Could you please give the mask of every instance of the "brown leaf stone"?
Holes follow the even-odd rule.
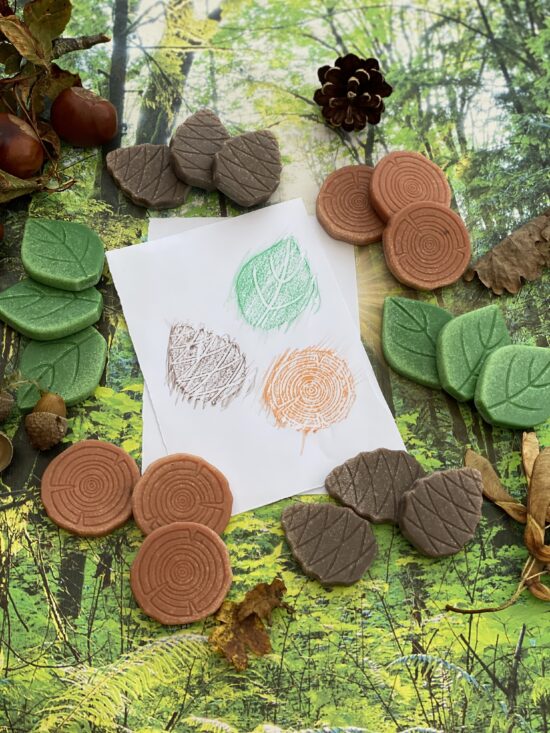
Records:
[[[402,495],[408,490],[417,479],[425,475],[421,466],[414,457],[404,451],[396,451],[383,448],[374,451],[361,453],[332,470],[325,480],[325,487],[330,495],[352,509],[358,514],[375,523],[389,522],[398,523],[398,510]]]
[[[421,553],[433,557],[439,557],[456,554],[473,537],[481,516],[483,486],[480,472],[472,467],[438,472],[418,480],[413,485],[410,491],[405,494],[401,502],[399,525],[403,534]]]
[[[165,145],[153,145],[147,143],[125,148],[120,148],[109,153],[106,158],[106,165],[115,182],[128,197],[137,205],[155,209],[171,208],[183,204],[189,192],[189,186],[178,179],[171,168],[169,148]]]
[[[539,216],[530,221],[504,239],[469,267],[464,276],[465,281],[471,281],[477,275],[482,283],[496,294],[501,295],[506,291],[513,294],[518,292],[522,284],[522,280],[533,281],[540,277],[544,268],[550,266],[550,209]]]
[[[215,156],[213,172],[214,183],[219,190],[239,205],[249,207],[266,202],[278,186],[282,168],[279,147],[276,137],[268,130],[250,132],[230,139]]]
[[[305,574],[318,580],[324,585],[351,585],[360,579],[374,560],[377,552],[377,545],[369,522],[361,518],[351,509],[326,503],[318,504],[299,503],[289,507],[283,512],[282,523],[288,543],[294,556],[302,568]]]

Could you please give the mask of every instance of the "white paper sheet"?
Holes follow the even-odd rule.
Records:
[[[354,248],[345,243],[331,238],[318,223],[315,216],[310,216],[311,220],[331,266],[352,317],[355,321],[359,332],[359,316]],[[142,415],[143,424],[142,441],[142,466],[143,470],[154,461],[166,455],[167,451],[160,430],[146,384],[144,388]],[[166,217],[149,219],[148,239],[152,241],[207,225],[220,222],[220,217]],[[311,489],[311,493],[326,493],[324,487]],[[375,381],[375,388],[378,389],[378,385]]]
[[[183,451],[203,456],[226,474],[234,493],[234,514],[321,486],[330,469],[360,451],[382,446],[399,450],[404,447],[388,407],[373,386],[372,371],[350,314],[322,248],[317,232],[300,199],[274,206],[154,242],[109,252],[107,257],[168,453]],[[294,238],[316,279],[320,305],[307,308],[285,329],[264,331],[247,323],[238,309],[234,282],[244,263],[288,235]],[[199,332],[200,327],[220,336],[228,334],[245,356],[248,372],[246,387],[222,408],[221,404],[200,406],[184,400],[175,387],[167,384],[167,349],[173,324],[186,324]],[[267,410],[263,398],[267,375],[283,354],[309,348],[323,350],[322,369],[336,360],[338,367],[326,383],[339,419],[323,429],[311,432],[276,425],[275,412]],[[289,416],[289,403],[278,399],[279,419]],[[293,372],[296,381],[309,381],[305,369]],[[180,369],[181,349],[173,349],[171,357]],[[316,400],[320,381],[310,383]],[[336,396],[333,385],[340,381],[340,391]]]

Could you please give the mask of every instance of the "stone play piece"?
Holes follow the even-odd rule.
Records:
[[[213,172],[213,180],[216,187],[229,198],[243,207],[250,207],[266,202],[277,188],[279,184],[282,167],[279,147],[276,137],[267,130],[246,133],[235,137],[227,141],[215,156]]]
[[[438,335],[436,351],[437,367],[441,384],[444,389],[459,401],[473,400],[477,380],[486,358],[498,348],[510,344],[510,336],[499,306],[492,305],[469,312],[455,318],[444,325]]]
[[[4,290],[0,295],[0,319],[26,337],[40,341],[50,341],[74,334],[99,320],[103,307],[103,298],[96,288],[88,288],[79,292],[72,292],[51,287],[27,278]]]
[[[451,190],[444,172],[434,163],[420,153],[405,151],[396,151],[384,156],[376,166],[370,182],[369,193],[373,207],[384,222],[388,221],[392,215],[409,205],[427,201],[449,206],[451,201]]]
[[[155,530],[146,537],[137,554],[130,571],[131,588],[138,604],[147,615],[163,624],[187,624],[206,617],[216,611],[221,605],[231,585],[232,573],[227,548],[216,532],[203,525],[190,522],[175,522]]]
[[[171,166],[169,146],[163,145],[155,145],[147,143],[114,150],[106,155],[106,166],[118,187],[137,205],[154,209],[160,209],[176,207],[184,203],[190,190],[189,186],[177,178]]]
[[[72,446],[56,457],[49,465],[43,474],[41,486],[41,497],[48,516],[60,527],[81,536],[90,537],[104,536],[125,523],[131,516],[131,494],[140,474],[136,463],[124,450],[110,443],[94,440],[84,440]]]
[[[98,385],[104,370],[107,356],[107,343],[99,332],[90,327],[73,335],[51,342],[41,342],[31,341],[23,351],[19,366],[22,379],[38,382],[43,390],[59,394],[69,406],[83,400],[92,394]],[[17,404],[22,411],[28,411],[32,409],[40,397],[40,392],[34,384],[25,384],[17,391]]]
[[[399,512],[399,524],[401,531],[411,544],[423,554],[433,557],[441,557],[455,554],[460,551],[473,536],[480,520],[483,500],[483,485],[480,471],[472,468],[462,468],[438,472],[417,480],[409,491],[403,496]]]
[[[187,454],[172,454],[157,460],[148,467],[134,489],[133,498],[133,512],[136,523],[144,534],[148,534],[159,527],[177,521],[195,522],[209,527],[219,534],[223,532],[230,518],[233,498],[226,478],[221,472],[202,458]]]
[[[471,255],[470,238],[467,230],[461,218],[445,205],[429,202],[421,202],[411,204],[395,213],[391,218],[383,233],[383,245],[386,262],[394,277],[402,283],[418,290],[431,290],[454,283],[460,278],[468,266]]]
[[[331,471],[325,481],[325,488],[331,496],[352,509],[358,514],[374,523],[392,522],[397,525],[399,517],[398,510],[402,495],[410,489],[414,482],[426,474],[416,459],[405,451],[397,451],[381,448],[374,451],[360,453]]]
[[[384,225],[372,205],[369,195],[369,184],[374,169],[366,165],[349,165],[332,172],[324,181],[317,197],[316,208],[317,219],[331,237],[356,245],[365,245],[381,241]]]
[[[316,579],[324,585],[351,585],[360,579],[373,562],[377,552],[377,545],[369,522],[361,518],[351,509],[326,503],[316,504],[297,503],[285,509],[282,516],[282,524],[290,549],[306,575]]]
[[[70,291],[81,291],[97,284],[102,274],[105,259],[103,243],[96,233],[85,225],[73,222],[31,218],[27,221],[21,247],[21,259],[26,272],[36,281],[52,287]]]
[[[436,347],[438,335],[443,327],[452,319],[451,314],[435,305],[419,301],[395,296],[385,298],[383,309],[382,332],[382,347],[386,360],[396,372],[422,385],[435,389],[441,387],[436,360]]]
[[[545,422],[550,416],[550,348],[521,345],[508,345],[493,351],[486,359],[477,381],[475,395],[475,404],[482,417],[491,424],[514,428],[528,428]]]
[[[173,169],[178,178],[190,185],[199,187],[212,192],[216,187],[213,180],[212,171],[215,155],[231,136],[215,113],[208,109],[202,109],[189,117],[178,127],[173,136],[170,145],[170,157]]]

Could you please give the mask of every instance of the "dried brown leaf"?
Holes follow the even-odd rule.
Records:
[[[271,652],[271,645],[264,621],[270,622],[272,611],[276,608],[284,608],[290,611],[290,607],[282,601],[282,597],[286,591],[286,587],[281,579],[277,578],[270,584],[260,583],[247,593],[242,602],[236,603],[229,601],[225,601],[216,615],[216,619],[219,624],[212,632],[209,638],[209,642],[217,652],[223,656],[240,672],[248,667],[248,654],[252,653],[258,656],[263,656]]]
[[[24,5],[23,14],[24,21],[30,31],[45,49],[49,48],[51,53],[51,43],[53,39],[61,36],[70,19],[72,8],[70,0],[31,0]]]
[[[540,451],[540,445],[536,433],[532,432],[524,432],[522,436],[522,461],[524,472],[529,486],[530,482],[535,461]]]
[[[10,43],[8,41],[0,43],[0,63],[4,65],[4,70],[7,75],[15,74],[19,71],[22,59],[21,56],[15,47]]]
[[[42,175],[26,179],[20,179],[5,172],[0,170],[0,203],[4,203],[20,196],[42,190],[46,185],[50,177]]]
[[[550,563],[550,545],[545,545],[545,527],[547,515],[550,505],[550,446],[540,452],[534,464],[531,480],[528,491],[527,512],[527,519],[524,536],[526,546],[532,556],[546,564]]]
[[[550,209],[521,227],[504,239],[469,267],[464,276],[464,280],[471,281],[477,275],[482,283],[496,294],[501,295],[506,291],[513,294],[518,292],[522,284],[522,279],[532,281],[540,277],[544,268],[550,266]]]
[[[21,55],[30,62],[42,66],[47,67],[49,63],[51,48],[44,47],[40,41],[36,38],[32,34],[25,24],[20,21],[14,14],[9,16],[0,18],[0,30],[4,35],[13,45]]]
[[[481,473],[483,485],[483,495],[488,499],[503,509],[506,513],[517,521],[525,524],[527,515],[527,511],[525,506],[510,495],[502,485],[498,476],[491,463],[484,457],[469,448],[465,454],[464,462],[465,466],[477,469]]]
[[[550,588],[541,582],[542,575],[548,572],[547,566],[535,558],[531,557],[524,569],[522,576],[522,580],[533,596],[544,601],[550,601]]]

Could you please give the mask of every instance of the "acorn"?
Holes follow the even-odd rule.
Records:
[[[4,422],[8,419],[11,414],[15,401],[13,396],[6,390],[2,390],[0,393],[0,423]]]
[[[3,433],[0,432],[0,472],[1,472],[10,465],[13,455],[13,446],[11,441],[9,437]]]
[[[25,428],[30,441],[35,449],[43,451],[50,449],[59,443],[67,432],[68,424],[66,417],[66,406],[62,397],[54,393],[44,393],[31,412],[25,417]]]

